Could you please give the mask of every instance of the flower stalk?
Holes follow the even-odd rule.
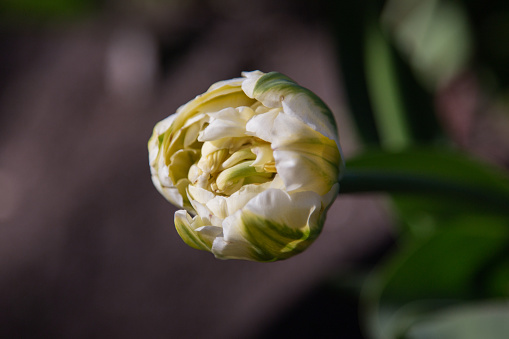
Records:
[[[363,169],[347,167],[340,181],[342,194],[355,193],[377,193],[417,195],[424,196],[435,196],[441,198],[445,198],[482,207],[496,213],[509,214],[509,193],[505,190],[476,183],[475,181],[456,180],[428,174],[418,174],[412,171],[398,170]]]

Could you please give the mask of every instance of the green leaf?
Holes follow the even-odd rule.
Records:
[[[426,87],[433,90],[466,68],[472,54],[472,38],[464,6],[461,2],[446,0],[392,0],[387,2],[382,18],[382,22],[384,27],[394,41],[397,48],[401,51],[419,79]]]
[[[404,109],[400,89],[397,82],[395,69],[394,56],[390,47],[377,24],[373,23],[366,28],[366,69],[367,83],[370,97],[374,107],[374,116],[381,139],[381,145],[387,149],[400,149],[408,146],[412,143],[412,139],[410,135],[410,130],[407,119],[407,113]]]
[[[423,319],[419,319],[412,325],[404,336],[405,338],[420,339],[432,339],[436,338],[445,339],[476,339],[480,338],[499,339],[506,339],[509,334],[509,306],[506,301],[500,302],[491,301],[482,303],[462,305],[441,311]]]
[[[420,241],[411,241],[398,252],[384,269],[383,277],[384,283],[383,291],[384,297],[396,301],[412,300],[416,298],[461,298],[474,297],[483,291],[478,291],[481,281],[474,281],[475,274],[486,261],[495,257],[509,244],[509,221],[504,218],[496,217],[477,217],[465,216],[449,221],[448,227],[440,230],[426,240]]]
[[[349,107],[351,111],[351,116],[357,128],[362,141],[370,145],[379,145],[381,141],[368,88],[365,60],[366,54],[363,42],[366,36],[366,22],[374,19],[371,16],[368,20],[366,13],[367,9],[372,10],[372,2],[364,0],[358,1],[328,1],[329,7],[327,12],[337,47],[341,56],[338,61],[340,68],[342,82],[345,86],[344,90]]]
[[[36,22],[48,23],[54,21],[60,21],[64,19],[74,19],[84,15],[92,14],[99,6],[99,2],[95,0],[49,0],[44,1],[38,0],[2,0],[0,7],[0,18],[3,24],[19,24],[24,25],[38,23]]]
[[[425,240],[417,241],[412,238],[387,261],[369,280],[363,298],[366,306],[369,329],[375,338],[400,338],[417,319],[431,315],[438,310],[462,301],[482,298],[509,297],[508,281],[503,281],[509,272],[508,265],[498,265],[501,257],[507,259],[508,255],[506,249],[509,244],[509,221],[506,217],[464,216],[448,221],[447,227],[443,227]],[[501,286],[505,284],[505,289],[493,289],[492,286]]]

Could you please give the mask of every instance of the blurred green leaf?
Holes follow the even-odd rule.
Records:
[[[382,24],[390,33],[398,49],[402,51],[417,76],[428,89],[433,90],[463,70],[467,65],[472,54],[472,41],[467,17],[463,6],[456,1],[448,0],[388,0],[382,15]]]
[[[385,267],[382,274],[383,288],[383,298],[393,301],[402,301],[420,298],[445,298],[456,299],[474,297],[479,294],[480,283],[475,278],[475,274],[487,260],[495,258],[509,243],[509,219],[498,217],[477,217],[465,216],[449,221],[448,228],[443,228],[427,239],[422,241],[410,241],[400,249]]]
[[[386,149],[399,149],[410,146],[412,142],[406,114],[403,105],[399,83],[396,78],[396,74],[393,54],[391,48],[382,33],[375,19],[372,23],[366,27],[366,41],[365,52],[367,84],[370,95],[374,108],[374,115],[380,137],[381,145]]]
[[[505,302],[490,302],[461,305],[437,313],[423,319],[417,320],[403,336],[404,338],[421,339],[477,339],[481,338],[498,339],[506,339],[509,335],[509,305]]]
[[[413,148],[398,152],[371,150],[347,161],[347,172],[342,182],[342,192],[379,191],[392,194],[404,220],[412,227],[400,237],[400,246],[369,281],[364,297],[372,335],[376,338],[402,338],[417,320],[431,316],[436,312],[457,303],[480,298],[509,297],[509,218],[509,176],[501,170],[475,160],[458,152],[427,148]]]
[[[434,314],[439,310],[461,301],[479,298],[508,297],[509,293],[502,295],[495,294],[489,288],[495,276],[488,271],[494,271],[492,265],[502,255],[507,257],[506,249],[509,244],[509,220],[504,217],[472,217],[467,215],[448,222],[448,227],[442,228],[427,239],[422,241],[409,240],[378,270],[368,282],[364,297],[370,331],[374,338],[401,338],[417,319],[422,319]],[[504,278],[508,272],[502,275],[498,274],[498,278]],[[502,270],[508,270],[506,265]],[[439,336],[435,338],[449,338]]]
[[[8,23],[13,24],[22,24],[22,25],[59,20],[66,18],[71,18],[90,13],[99,7],[100,0],[3,0],[0,4],[0,17],[4,24]]]
[[[357,1],[328,1],[329,8],[326,12],[330,15],[329,19],[339,52],[339,61],[342,81],[345,86],[345,92],[353,120],[363,141],[370,145],[379,145],[380,141],[379,133],[373,112],[372,103],[368,89],[365,65],[365,47],[363,43],[366,36],[366,25],[373,17],[367,18],[367,11],[373,11],[373,2],[369,0],[359,0]]]
[[[509,296],[509,252],[504,252],[486,268],[484,273],[486,277],[485,286],[485,290],[491,295],[502,295]]]
[[[340,54],[341,73],[352,116],[363,140],[369,145],[375,145],[394,150],[411,145],[440,141],[444,138],[434,111],[433,97],[429,87],[425,88],[412,64],[412,60],[404,50],[396,47],[398,39],[391,39],[389,32],[379,19],[384,7],[382,2],[364,0],[354,2],[336,1],[330,10],[332,23]]]

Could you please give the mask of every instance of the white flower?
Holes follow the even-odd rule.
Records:
[[[175,226],[182,239],[192,247],[212,252],[218,258],[227,259],[231,258],[261,261],[271,261],[285,259],[306,249],[319,234],[322,228],[327,210],[337,195],[339,187],[338,181],[343,167],[343,160],[334,118],[327,106],[312,92],[300,86],[281,73],[243,72],[243,77],[215,83],[204,93],[179,108],[176,113],[156,124],[148,144],[151,173],[154,185],[165,198],[182,209],[175,213]]]

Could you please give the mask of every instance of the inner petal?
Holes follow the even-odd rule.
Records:
[[[199,133],[198,140],[201,141],[209,141],[226,137],[241,137],[245,135],[245,127],[247,122],[255,113],[250,107],[239,107],[235,108],[229,107],[216,112],[210,113],[207,114],[211,117],[210,123],[204,130]]]

